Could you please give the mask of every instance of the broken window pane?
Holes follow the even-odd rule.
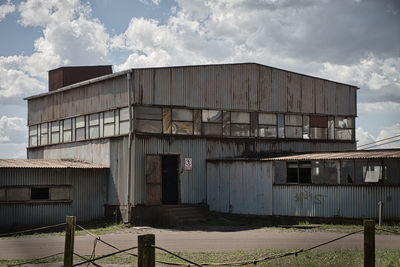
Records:
[[[341,163],[341,171],[340,169],[341,178],[340,183],[343,184],[352,184],[356,183],[355,176],[354,164],[354,160],[343,160]]]
[[[285,115],[285,125],[296,126],[302,126],[302,116],[300,115]]]
[[[54,188],[50,188],[50,200],[69,200],[71,199],[70,192],[70,187],[52,187]]]
[[[192,110],[186,109],[172,109],[172,120],[175,121],[193,121],[193,119]]]
[[[162,121],[152,120],[137,120],[135,125],[136,129],[138,132],[147,133],[162,133]]]
[[[353,119],[350,117],[336,117],[336,127],[339,128],[352,128],[354,127],[353,123]]]
[[[272,138],[276,138],[277,136],[277,127],[275,126],[268,126],[260,125],[259,128],[259,136],[261,137]]]
[[[188,135],[192,135],[193,133],[193,123],[191,122],[181,122],[173,121],[172,124],[172,132],[173,134]]]
[[[367,162],[367,165],[364,165],[363,168],[363,177],[365,177],[365,182],[379,182],[382,178],[382,170],[383,172],[382,164],[379,162]]]
[[[285,130],[285,134],[286,138],[302,138],[302,127],[286,126]]]
[[[278,137],[281,138],[285,138],[285,134],[284,121],[284,114],[278,114]]]
[[[222,122],[222,111],[214,110],[202,110],[202,121],[205,122]]]
[[[313,139],[327,139],[327,128],[315,128],[311,127],[310,130],[310,138]]]
[[[201,131],[202,115],[202,111],[200,110],[193,110],[194,126],[194,135],[201,135]]]
[[[222,126],[221,124],[211,123],[203,123],[202,125],[203,135],[207,135],[218,136],[222,135]]]
[[[250,122],[250,113],[246,112],[231,112],[231,123],[238,123],[249,124]]]
[[[162,109],[157,107],[151,107],[137,106],[135,109],[136,115],[136,119],[158,120],[161,120],[162,118]]]
[[[309,131],[310,128],[309,123],[309,116],[303,116],[303,139],[308,139],[310,138]]]
[[[231,135],[234,136],[243,136],[245,137],[250,136],[250,125],[240,124],[233,124],[232,122],[231,127]]]
[[[166,134],[171,134],[171,128],[172,130],[171,121],[171,109],[167,108],[164,108],[163,111],[163,133]]]
[[[258,117],[259,124],[270,125],[276,125],[276,114],[260,113],[259,112]]]
[[[329,117],[328,120],[328,139],[333,140],[335,137],[335,130],[334,123],[335,125],[334,117]]]
[[[341,129],[337,128],[335,132],[335,138],[339,140],[352,140],[353,132],[353,130],[351,129]]]

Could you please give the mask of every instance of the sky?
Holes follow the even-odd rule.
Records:
[[[25,158],[27,142],[27,104],[24,97],[46,92],[48,70],[64,66],[106,64],[113,65],[114,72],[130,68],[220,63],[253,62],[354,85],[359,87],[357,98],[358,114],[356,121],[356,137],[359,145],[368,143],[400,134],[400,0],[209,0],[205,1],[191,0],[96,0],[89,1],[69,0],[28,0],[24,1],[0,0],[0,107],[0,158]],[[400,142],[395,142],[378,148],[400,148]]]

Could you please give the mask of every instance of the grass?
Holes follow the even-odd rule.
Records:
[[[95,220],[88,222],[79,222],[76,224],[80,225],[87,230],[95,235],[100,235],[117,232],[117,231],[121,231],[127,228],[123,223],[115,223],[114,221],[107,219],[98,219],[100,220]],[[60,226],[58,227],[49,229],[18,234],[13,235],[5,237],[0,237],[1,238],[6,238],[25,237],[29,236],[40,237],[57,236],[61,236],[65,235],[65,226]],[[31,227],[29,228],[13,228],[6,231],[2,231],[0,234],[5,233],[9,233],[21,231],[32,228],[32,229],[37,227]],[[76,226],[75,235],[86,235],[87,233]]]
[[[358,249],[350,250],[335,250],[327,251],[317,250],[301,253],[296,256],[291,255],[283,258],[266,261],[258,263],[257,266],[309,266],[313,267],[328,266],[362,266],[363,262],[363,251]],[[234,251],[226,252],[174,252],[179,255],[192,261],[198,263],[210,263],[244,261],[260,258],[265,255],[272,255],[290,252],[290,250],[282,250],[266,249],[264,250]],[[400,266],[400,250],[376,250],[376,266],[383,266],[388,267],[393,266]],[[123,264],[131,264],[136,266],[137,258],[133,256],[119,254],[98,261],[98,263]],[[180,260],[166,253],[156,253],[156,260],[178,263],[185,263]],[[28,260],[16,260],[10,261],[0,260],[0,265],[17,264]],[[44,260],[42,263],[57,262],[62,262],[62,257],[55,257]],[[82,260],[75,257],[75,264]],[[254,264],[249,264],[248,266],[254,266]]]
[[[278,221],[275,221],[261,217],[245,216],[235,216],[223,214],[211,214],[201,225],[208,227],[235,227],[258,228],[264,228],[273,230],[288,231],[306,231],[310,232],[321,231],[325,231],[339,233],[348,233],[363,229],[363,225],[359,224],[329,224],[325,223],[321,224],[315,224],[309,221],[292,222],[291,224],[283,224]],[[383,225],[381,228],[396,232],[400,234],[400,223],[395,224]],[[394,234],[383,231],[377,230],[376,234]]]

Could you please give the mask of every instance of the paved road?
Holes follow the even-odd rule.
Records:
[[[156,236],[156,245],[170,250],[179,251],[221,251],[244,250],[272,248],[281,249],[288,249],[307,248],[344,235],[336,233],[322,232],[281,231],[264,229],[259,229],[232,231],[186,231],[155,229],[132,228],[127,231],[120,233],[109,234],[101,236],[102,239],[122,249],[132,247],[137,245],[137,234],[154,233]],[[42,238],[34,237],[7,239],[0,239],[0,259],[13,259],[36,258],[64,251],[64,237],[60,236],[54,236]],[[323,247],[320,249],[327,249],[346,248],[350,249],[363,247],[363,236],[360,234],[356,234]],[[400,249],[400,236],[392,235],[376,235],[376,248]],[[75,240],[75,251],[82,255],[90,255],[92,251],[94,238],[88,235],[84,236],[77,236]],[[96,254],[103,254],[113,252],[114,250],[98,242],[96,249]]]

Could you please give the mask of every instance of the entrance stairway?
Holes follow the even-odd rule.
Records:
[[[135,225],[142,225],[165,226],[180,226],[194,224],[205,220],[208,214],[208,206],[203,204],[192,205],[190,204],[183,204],[179,205],[165,205],[143,206],[139,206],[133,207],[132,214],[132,220]]]
[[[163,205],[166,213],[166,216],[170,217],[171,223],[175,226],[194,224],[201,221],[205,220],[208,213],[208,208],[204,205]]]

